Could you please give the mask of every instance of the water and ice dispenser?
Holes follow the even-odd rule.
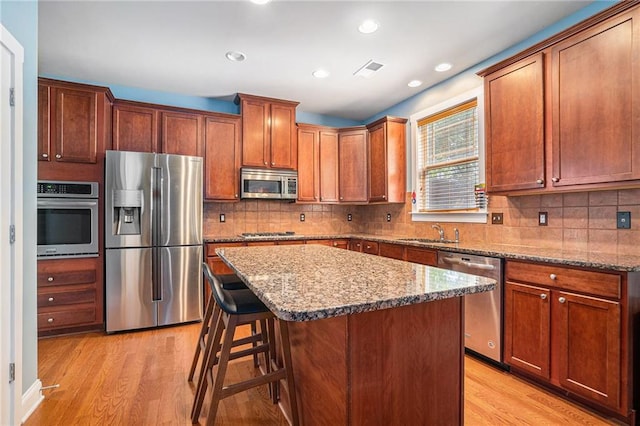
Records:
[[[128,190],[120,189],[113,191],[113,231],[114,235],[140,235],[140,223],[143,194],[143,190]]]

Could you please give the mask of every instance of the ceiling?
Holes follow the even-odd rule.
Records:
[[[587,1],[275,1],[265,5],[257,5],[246,0],[224,1],[70,1],[40,0],[39,5],[39,74],[94,82],[105,85],[117,85],[231,101],[237,92],[298,101],[302,111],[361,121],[512,46],[591,3]],[[371,59],[385,65],[371,78],[356,77],[352,74]],[[365,18],[379,21],[378,32],[362,35],[356,28]],[[229,50],[241,51],[247,56],[244,62],[231,62],[224,57]],[[434,66],[442,62],[450,62],[454,68],[444,73],[434,72]],[[317,79],[311,73],[320,67],[330,71],[329,78]],[[414,79],[422,80],[423,86],[408,88],[407,83]]]

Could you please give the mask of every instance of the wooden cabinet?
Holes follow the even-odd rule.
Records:
[[[640,179],[640,141],[637,137],[640,132],[640,65],[637,60],[640,55],[640,9],[633,9],[579,33],[555,45],[551,50],[552,147],[553,157],[552,183],[553,187],[633,180]]]
[[[203,157],[202,128],[203,115],[199,113],[166,111],[162,111],[160,115],[161,129],[161,152],[168,154],[174,154],[196,156]]]
[[[294,102],[254,96],[243,94],[238,94],[242,119],[242,165],[246,166],[266,168],[297,169],[297,134],[295,120],[295,110],[298,103]]]
[[[348,249],[353,251],[357,251],[361,252],[362,250],[363,245],[363,241],[359,239],[351,239],[349,242]]]
[[[437,250],[422,248],[407,246],[405,250],[405,260],[409,262],[417,263],[426,265],[431,266],[437,266]]]
[[[103,299],[104,290],[103,285],[103,271],[101,258],[94,258],[43,260],[38,260],[37,283],[37,309],[38,332],[40,336],[44,336],[90,330],[102,330],[104,326]]]
[[[362,243],[362,252],[364,253],[378,255],[379,253],[379,243],[375,241],[364,240]]]
[[[298,180],[299,186],[298,201],[334,203],[338,202],[338,131],[332,128],[299,124],[298,131]]]
[[[380,242],[379,245],[379,255],[385,257],[392,258],[400,260],[405,260],[405,248],[403,245],[390,243]]]
[[[350,128],[340,129],[338,141],[339,169],[339,202],[368,202],[367,183],[368,178],[367,141],[367,132],[366,128],[355,127],[357,128]]]
[[[307,244],[320,244],[334,247],[344,249],[348,249],[349,247],[349,240],[343,239],[321,239],[319,240],[309,240],[308,239]]]
[[[121,151],[148,152],[159,152],[158,139],[158,117],[160,113],[158,108],[133,102],[116,100],[113,107],[113,149]]]
[[[626,323],[623,319],[623,307],[626,303],[625,274],[582,270],[551,265],[533,264],[515,261],[507,261],[505,271],[505,333],[504,360],[516,372],[523,372],[626,416],[630,407],[630,397],[624,384],[630,373]]]
[[[621,2],[549,39],[542,42],[513,57],[480,72],[485,79],[486,161],[488,191],[514,195],[529,192],[568,191],[634,187],[640,182],[640,140],[634,136],[640,133],[640,51],[640,8],[635,2]]]
[[[224,115],[220,114],[216,115],[209,114],[204,117],[204,195],[205,200],[228,200],[232,201],[239,200],[239,194],[240,184],[239,179],[240,171],[240,155],[241,125],[239,116]]]
[[[369,134],[368,153],[368,191],[368,202],[377,202],[405,203],[406,194],[406,140],[405,131],[407,119],[392,117],[384,117],[366,126]]]
[[[245,243],[239,242],[225,242],[221,243],[206,243],[206,261],[210,268],[213,274],[219,275],[222,274],[230,274],[234,273],[215,252],[216,248],[233,247],[240,247],[245,245]]]
[[[38,178],[56,180],[86,180],[101,181],[103,173],[104,151],[111,148],[111,106],[113,98],[108,88],[40,78],[38,82]]]
[[[540,53],[524,59],[510,66],[485,76],[485,86],[486,182],[488,191],[505,191],[538,188],[544,187],[544,67],[544,54]]]

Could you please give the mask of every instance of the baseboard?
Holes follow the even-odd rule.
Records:
[[[23,394],[22,399],[22,411],[23,415],[20,423],[24,423],[39,405],[43,401],[44,397],[41,392],[42,382],[37,378],[27,391]]]

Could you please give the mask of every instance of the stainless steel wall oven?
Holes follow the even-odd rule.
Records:
[[[39,181],[37,187],[37,258],[70,257],[93,257],[98,256],[98,233],[99,225],[98,186],[97,182]]]

